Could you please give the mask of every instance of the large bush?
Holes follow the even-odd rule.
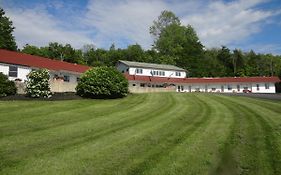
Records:
[[[16,94],[17,90],[17,89],[14,82],[13,81],[9,81],[8,77],[1,72],[0,73],[0,97],[11,95],[12,95]]]
[[[126,96],[128,93],[128,82],[126,78],[119,72],[114,68],[112,67],[97,67],[87,71],[82,75],[78,84],[76,88],[77,94],[83,97],[94,98],[117,98]]]
[[[42,97],[47,98],[51,97],[50,85],[49,83],[50,75],[48,70],[46,69],[38,69],[40,70],[36,70],[29,73],[27,77],[28,78],[26,88],[27,95],[31,97],[37,98]]]

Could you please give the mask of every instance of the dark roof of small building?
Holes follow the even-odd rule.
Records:
[[[45,68],[50,70],[61,71],[61,70],[73,72],[82,73],[89,69],[91,68],[88,66],[70,63],[62,61],[57,60],[53,60],[46,58],[38,56],[31,55],[13,51],[3,50],[5,49],[0,49],[0,62],[8,64],[20,65],[29,67],[38,68]]]
[[[173,78],[163,77],[149,76],[129,75],[128,73],[124,73],[125,77],[130,81],[150,82],[161,83],[195,83],[193,84],[200,83],[210,84],[215,83],[260,83],[273,82],[271,83],[280,82],[281,80],[277,77],[232,77],[212,78]]]
[[[130,67],[146,68],[159,69],[168,70],[185,71],[184,69],[173,65],[161,64],[147,63],[139,62],[129,61],[119,60],[119,62],[124,64]]]

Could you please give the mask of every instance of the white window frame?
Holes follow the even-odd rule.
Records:
[[[179,77],[181,76],[181,72],[176,72],[176,74],[175,75]]]
[[[68,75],[64,75],[63,78],[64,82],[70,82],[70,76]]]
[[[136,68],[136,74],[143,74],[143,69],[139,68]]]
[[[11,77],[18,77],[18,66],[13,65],[9,65],[9,69],[8,76]],[[15,68],[15,70],[11,70],[11,68]],[[11,74],[15,73],[15,76]]]

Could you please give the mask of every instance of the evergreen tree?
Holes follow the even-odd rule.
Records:
[[[17,46],[13,34],[12,34],[15,28],[14,29],[13,24],[7,16],[5,16],[5,12],[0,6],[0,48],[3,49],[11,50],[15,51],[17,50]]]

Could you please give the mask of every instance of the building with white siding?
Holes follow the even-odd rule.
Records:
[[[276,93],[275,84],[281,80],[277,77],[234,77],[212,78],[187,78],[185,70],[176,66],[168,65],[155,64],[134,62],[128,61],[119,61],[117,64],[117,69],[125,75],[129,82],[129,88],[131,92],[153,92],[166,91],[189,92],[208,92],[231,93]],[[165,72],[160,74],[155,74],[154,71]]]
[[[0,70],[3,74],[7,75],[10,80],[14,80],[18,82],[24,83],[27,79],[27,75],[33,70],[40,69],[44,68],[50,70],[50,83],[52,92],[75,92],[75,88],[79,79],[80,75],[91,67],[75,64],[57,60],[53,60],[42,57],[17,52],[0,49]]]

